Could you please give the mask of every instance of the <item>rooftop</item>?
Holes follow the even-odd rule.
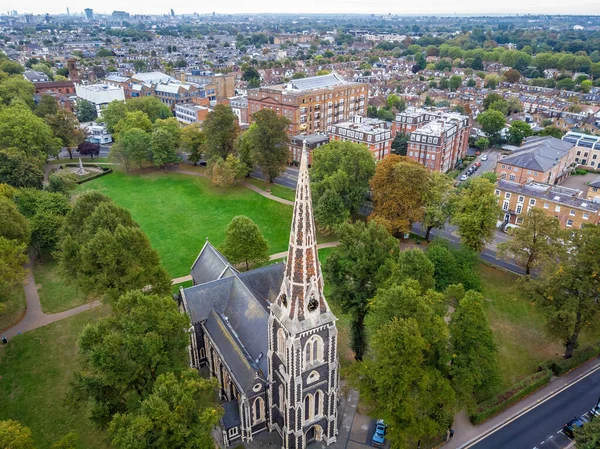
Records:
[[[543,137],[536,136],[527,138],[522,146],[513,152],[513,154],[498,161],[500,163],[528,169],[540,172],[544,172],[550,169],[560,161],[563,157],[567,156],[570,150],[574,145],[570,142],[547,136]]]
[[[535,182],[531,182],[521,185],[517,182],[500,179],[497,184],[497,188],[503,190],[532,197],[543,199],[566,206],[587,210],[594,213],[600,212],[600,203],[596,203],[585,199],[581,190]]]
[[[331,132],[336,133],[336,128],[355,130],[366,133],[375,133],[373,134],[389,132],[388,123],[386,121],[374,118],[355,116],[353,120],[339,123],[331,126]]]

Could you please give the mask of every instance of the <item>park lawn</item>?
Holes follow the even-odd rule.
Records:
[[[272,195],[286,200],[293,201],[295,200],[295,190],[287,187],[276,184],[270,184],[263,180],[254,178],[247,178],[246,180],[257,187],[265,191],[270,190]]]
[[[14,337],[7,346],[0,348],[0,420],[14,419],[31,428],[37,449],[49,449],[54,442],[69,432],[74,431],[79,435],[81,446],[87,449],[108,449],[109,445],[103,432],[99,431],[87,417],[86,410],[72,409],[65,404],[66,396],[73,373],[77,366],[77,339],[84,326],[98,317],[106,313],[107,309],[103,306],[57,322],[30,332]]]
[[[0,295],[0,304],[5,307],[4,312],[0,313],[0,332],[9,328],[16,324],[22,317],[25,313],[26,309],[26,301],[23,286],[19,285],[14,287],[9,288],[4,295]]]
[[[288,244],[292,213],[292,207],[267,199],[243,186],[237,186],[226,188],[216,188],[207,178],[174,173],[155,172],[143,175],[130,175],[118,172],[110,174],[79,186],[80,190],[96,189],[110,197],[119,205],[129,210],[134,218],[148,236],[154,248],[158,251],[164,266],[172,277],[189,274],[190,267],[199,253],[207,238],[217,247],[224,242],[226,226],[235,215],[247,215],[258,225],[269,244],[271,253],[285,251]]]
[[[73,281],[66,281],[59,271],[58,262],[46,256],[43,263],[36,261],[33,272],[38,291],[43,312],[46,313],[55,313],[64,311],[81,305],[95,299],[90,297],[83,293]]]
[[[540,311],[520,293],[517,283],[519,276],[481,263],[481,273],[485,308],[499,351],[499,358],[500,372],[502,381],[499,390],[507,387],[536,371],[539,363],[552,358],[559,358],[564,349],[558,341],[549,336],[544,326],[545,320]]]

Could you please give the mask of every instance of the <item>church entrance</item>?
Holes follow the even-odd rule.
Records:
[[[306,444],[310,443],[314,441],[322,441],[323,430],[321,426],[317,425],[314,425],[307,431],[306,436]]]

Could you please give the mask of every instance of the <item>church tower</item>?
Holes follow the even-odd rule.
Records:
[[[337,354],[337,337],[336,318],[331,312],[323,294],[323,278],[317,252],[316,231],[313,215],[308,167],[308,153],[304,142],[298,179],[288,253],[283,280],[278,297],[270,306],[268,359],[269,379],[269,429],[278,431],[282,437],[283,449],[304,449],[311,441],[320,441],[330,444],[335,442],[338,433],[337,418],[337,405],[339,385],[339,362]]]

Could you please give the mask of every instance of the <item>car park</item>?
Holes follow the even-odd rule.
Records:
[[[379,419],[381,420],[377,420],[376,425],[375,431],[373,435],[372,441],[372,445],[375,446],[379,447],[383,446],[383,445],[385,441],[386,425],[385,425],[383,420]]]
[[[573,438],[574,438],[574,431],[578,428],[580,428],[584,426],[588,421],[584,416],[578,416],[580,417],[576,417],[564,425],[563,430],[563,431],[568,437]]]

